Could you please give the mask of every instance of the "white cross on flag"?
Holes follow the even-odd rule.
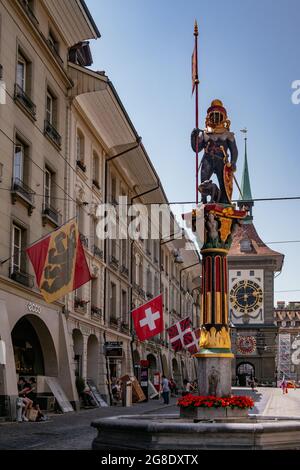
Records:
[[[191,341],[185,344],[186,349],[192,354],[192,355],[197,353],[200,349],[199,340],[200,342],[200,332],[201,332],[200,328],[197,329],[192,331],[191,334]],[[187,340],[187,336],[186,335],[185,340]]]
[[[143,341],[152,337],[162,332],[164,326],[163,317],[163,313],[162,294],[159,295],[148,302],[132,311],[133,320],[136,333],[140,341]]]
[[[188,343],[189,342],[193,341],[192,340],[190,336],[192,332],[191,328],[190,327],[190,319],[191,318],[187,317],[186,318],[176,323],[169,328],[167,329],[170,340],[171,345],[172,347],[175,351],[179,351],[186,347],[186,339]],[[187,334],[187,339],[186,337]]]

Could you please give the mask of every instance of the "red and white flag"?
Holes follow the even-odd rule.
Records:
[[[159,295],[148,302],[132,311],[132,315],[135,329],[137,335],[140,341],[143,341],[152,337],[162,332],[164,327],[163,316],[163,309],[162,294]]]
[[[178,351],[182,350],[185,346],[185,335],[190,334],[192,331],[190,327],[190,318],[188,317],[176,323],[169,328],[167,330],[172,348],[176,351]]]
[[[192,340],[185,344],[186,349],[191,353],[189,354],[196,354],[200,349],[199,343],[200,339],[200,333],[201,331],[199,327],[198,329],[191,331],[191,335],[187,335],[190,337],[185,337],[185,341],[188,341],[186,340],[190,339]]]

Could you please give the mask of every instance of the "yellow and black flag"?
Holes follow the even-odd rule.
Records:
[[[83,248],[81,242],[76,220],[73,219],[46,237],[34,244],[26,250],[35,271],[37,283],[46,302],[51,303],[79,287],[89,281],[91,277]]]

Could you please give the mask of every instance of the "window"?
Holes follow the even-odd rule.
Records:
[[[17,77],[16,82],[22,91],[26,92],[26,80],[27,66],[27,62],[23,55],[19,52],[18,51],[17,68]]]
[[[84,234],[84,211],[82,205],[79,203],[77,203],[76,206],[76,212],[78,225],[78,229],[81,234]]]
[[[21,262],[22,240],[22,229],[16,225],[13,225],[12,238],[12,271],[20,271],[21,269]]]
[[[25,150],[24,146],[21,142],[17,140],[15,147],[14,160],[14,168],[13,173],[14,179],[19,179],[17,180],[23,181],[24,163],[24,158]]]
[[[52,94],[51,94],[48,89],[47,93],[46,102],[46,120],[49,122],[47,123],[53,124],[53,102],[54,100]]]
[[[116,319],[116,283],[115,285],[112,281],[110,284],[110,317]]]
[[[58,126],[58,101],[56,97],[49,88],[47,88],[46,99],[45,127],[44,131],[46,136],[58,147],[61,148],[61,137],[57,130]]]
[[[96,307],[98,306],[98,278],[94,279],[92,279],[91,284],[91,306]]]
[[[127,267],[127,239],[122,239],[121,242],[121,256],[122,256],[121,260],[121,264],[125,267]]]
[[[127,291],[122,289],[122,321],[125,323],[129,322],[128,321],[128,314],[127,297]]]
[[[48,42],[53,52],[58,55],[59,53],[59,43],[52,31],[50,29],[48,37]]]
[[[253,270],[250,270],[250,276],[254,276],[255,274]]]
[[[141,288],[143,287],[143,267],[142,260],[140,260],[139,269],[139,276],[138,283]]]
[[[52,173],[46,167],[44,175],[44,202],[45,206],[50,206],[51,204],[51,197],[52,193],[51,189],[52,183]]]
[[[148,269],[147,272],[147,293],[151,293],[152,295],[152,275],[150,269]]]

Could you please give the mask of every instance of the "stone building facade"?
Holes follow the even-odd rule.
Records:
[[[129,203],[168,203],[159,178],[115,89],[106,75],[85,68],[93,63],[88,40],[99,38],[100,34],[83,0],[56,2],[45,0],[4,0],[0,7],[0,61],[3,81],[6,87],[5,104],[0,105],[1,180],[0,273],[0,339],[6,350],[6,359],[0,366],[0,415],[14,418],[18,376],[35,376],[38,380],[38,394],[50,394],[44,378],[54,376],[70,402],[76,407],[78,396],[75,383],[77,376],[92,379],[102,395],[109,398],[111,378],[128,374],[138,374],[140,359],[149,359],[151,373],[160,372],[175,376],[180,385],[183,378],[193,379],[195,375],[193,361],[188,353],[172,353],[165,332],[159,337],[141,344],[133,337],[130,310],[160,292],[164,294],[165,327],[189,314],[196,325],[199,318],[199,259],[196,251],[178,248],[178,242],[171,239],[167,244],[160,233],[159,240],[101,240],[96,236],[97,220],[97,206],[102,203],[117,204],[119,196],[127,196]],[[78,218],[79,229],[93,280],[75,292],[52,304],[45,303],[38,290],[31,266],[25,254],[25,248],[75,216]],[[105,343],[120,342],[123,354],[119,357],[107,357]],[[183,263],[177,263],[179,250]]]

